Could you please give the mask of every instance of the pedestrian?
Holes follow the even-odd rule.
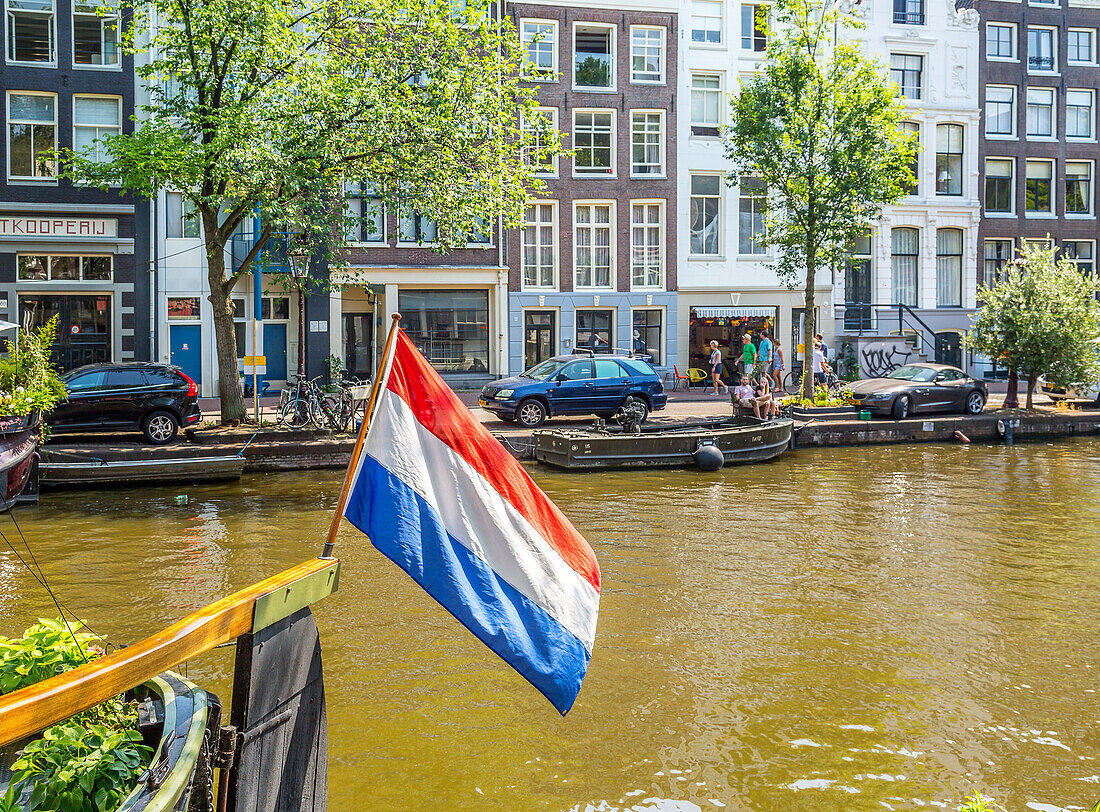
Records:
[[[743,373],[751,378],[755,367],[758,354],[756,347],[752,342],[750,335],[746,334],[742,336],[742,349]]]
[[[709,345],[712,351],[710,361],[712,380],[714,387],[714,391],[710,394],[717,395],[722,394],[729,391],[728,387],[721,381],[722,365],[722,355],[717,340],[711,340]]]
[[[815,342],[820,344],[824,359],[827,362],[829,358],[829,354],[830,350],[828,346],[825,342],[821,333],[815,334]]]
[[[773,361],[773,342],[769,339],[769,330],[763,329],[760,335],[761,336],[758,349],[758,362],[763,377],[768,378],[770,377]]]
[[[776,336],[773,342],[773,362],[771,372],[774,383],[774,391],[778,392],[782,390],[782,383],[784,367],[784,357],[779,338]]]
[[[826,385],[826,370],[827,366],[823,349],[819,340],[815,338],[813,345],[813,354],[812,369],[815,385]]]

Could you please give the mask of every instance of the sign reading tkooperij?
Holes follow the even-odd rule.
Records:
[[[117,220],[101,218],[58,218],[36,217],[0,217],[0,237],[16,236],[21,237],[31,236],[48,237],[86,237],[113,238],[117,237]]]

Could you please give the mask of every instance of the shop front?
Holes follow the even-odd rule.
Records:
[[[689,345],[689,366],[709,371],[711,352],[710,341],[717,341],[723,358],[724,377],[728,380],[735,379],[742,371],[742,358],[743,336],[748,335],[755,346],[759,347],[763,330],[774,336],[778,317],[778,307],[700,306],[690,308]]]

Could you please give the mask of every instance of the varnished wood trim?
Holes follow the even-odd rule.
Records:
[[[251,631],[255,600],[313,574],[338,566],[338,559],[310,559],[277,575],[241,590],[195,612],[155,635],[110,655],[13,693],[0,696],[0,747],[38,732],[135,686],[191,658]]]

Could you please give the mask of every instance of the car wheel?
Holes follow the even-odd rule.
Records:
[[[895,420],[902,420],[909,416],[910,408],[910,400],[908,396],[902,395],[897,397],[892,406],[892,415]]]
[[[642,410],[639,423],[644,423],[649,415],[649,407],[645,400],[641,398],[633,396],[627,396],[622,403],[623,408],[628,408],[632,406],[632,404],[638,404]]]
[[[177,420],[171,413],[164,411],[155,411],[145,418],[142,430],[144,435],[149,442],[158,445],[163,445],[171,442],[177,435],[179,424]]]
[[[973,415],[977,415],[981,413],[985,404],[985,398],[980,391],[973,391],[968,395],[965,406],[967,413]]]
[[[531,398],[521,402],[517,408],[516,413],[516,419],[519,424],[527,428],[535,428],[541,425],[547,418],[547,409],[540,401]]]

